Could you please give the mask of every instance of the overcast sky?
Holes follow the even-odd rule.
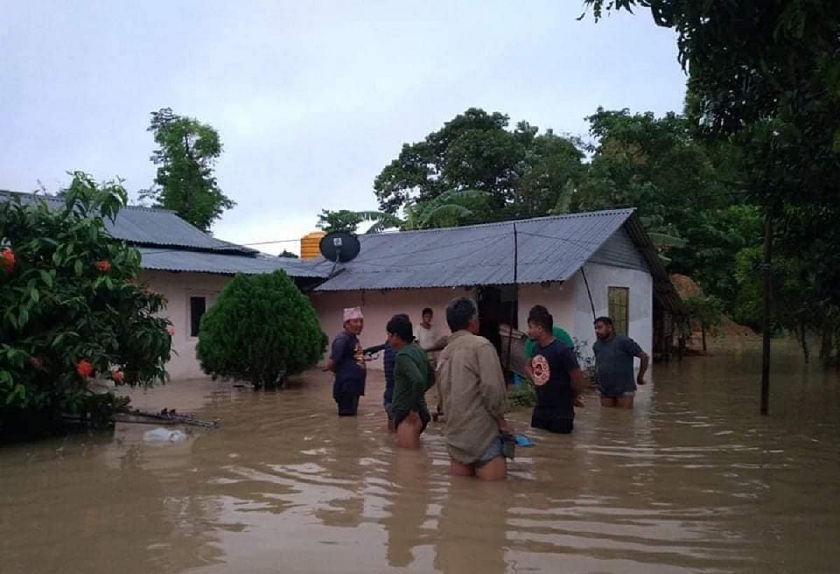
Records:
[[[376,209],[372,180],[398,154],[403,143],[418,141],[469,106],[510,114],[512,124],[521,120],[562,133],[586,134],[585,118],[598,107],[660,113],[682,109],[685,79],[677,63],[673,33],[655,27],[648,13],[613,16],[596,25],[590,17],[578,22],[583,2],[576,0],[398,2],[394,1],[144,1],[88,0],[80,2],[4,2],[0,32],[0,188],[31,192],[42,184],[52,192],[68,183],[67,170],[84,170],[100,180],[120,176],[131,193],[150,186],[155,173],[149,157],[155,145],[147,129],[151,112],[165,106],[217,128],[225,148],[216,170],[221,188],[239,204],[214,226],[215,236],[242,244],[296,238],[314,229],[320,208]],[[260,247],[267,252],[299,251],[296,242]]]

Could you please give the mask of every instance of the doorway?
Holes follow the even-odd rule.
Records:
[[[493,344],[501,360],[503,352],[501,331],[500,326],[505,323],[515,329],[518,324],[518,302],[516,285],[491,285],[477,287],[477,301],[480,324],[479,334],[489,340]]]

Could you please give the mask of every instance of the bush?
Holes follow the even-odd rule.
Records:
[[[164,309],[163,297],[146,290],[135,281],[140,271],[140,252],[107,234],[103,218],[114,219],[128,197],[118,182],[97,186],[89,176],[76,172],[70,188],[63,192],[60,205],[50,207],[44,199],[28,200],[15,196],[0,198],[0,390],[0,421],[5,425],[34,419],[57,421],[63,414],[102,420],[101,406],[114,407],[118,402],[95,395],[89,387],[91,377],[113,380],[117,385],[149,386],[166,380],[165,364],[170,358],[171,341],[169,320],[155,315]]]
[[[255,388],[275,388],[280,386],[288,375],[296,374],[314,366],[322,356],[328,341],[326,334],[321,329],[315,312],[309,300],[283,271],[276,271],[270,274],[249,276],[237,275],[223,290],[214,306],[209,309],[201,321],[197,354],[203,370],[214,377],[227,377],[251,382]]]
[[[508,402],[511,407],[533,407],[536,403],[536,392],[532,381],[526,377],[523,377],[519,385],[513,386],[508,389]]]

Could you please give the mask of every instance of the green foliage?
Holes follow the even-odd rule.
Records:
[[[209,309],[202,319],[196,352],[203,370],[214,377],[227,377],[251,382],[255,388],[274,388],[280,386],[286,377],[300,372],[315,365],[322,356],[327,343],[327,336],[321,329],[315,312],[310,302],[282,270],[270,274],[249,276],[238,274],[223,290],[214,306]]]
[[[405,207],[406,217],[403,225],[403,229],[423,229],[451,227],[477,222],[490,221],[497,218],[492,207],[492,199],[489,193],[476,190],[465,190],[461,191],[447,191],[430,200],[424,201],[413,201]]]
[[[689,314],[689,319],[698,323],[705,332],[713,329],[721,324],[723,308],[723,304],[721,300],[713,296],[699,294],[684,298],[684,302]]]
[[[150,159],[158,166],[155,181],[157,187],[143,192],[140,196],[154,201],[157,206],[175,211],[180,217],[204,231],[208,231],[225,210],[233,207],[235,203],[222,192],[213,173],[214,166],[222,151],[222,144],[215,129],[194,119],[176,115],[167,107],[151,114],[152,118],[148,131],[152,131],[158,147]]]
[[[533,383],[530,379],[523,377],[519,385],[511,387],[508,391],[508,404],[512,407],[533,407],[536,403],[536,392]]]
[[[77,171],[69,188],[63,192],[58,208],[42,199],[0,199],[0,246],[14,255],[14,264],[0,266],[0,420],[21,419],[36,414],[53,420],[65,414],[83,415],[108,398],[96,398],[89,389],[89,375],[127,385],[148,387],[167,378],[164,368],[170,357],[169,321],[157,315],[165,309],[163,296],[150,292],[136,282],[140,269],[139,251],[111,237],[105,229],[105,219],[113,220],[126,201],[126,192],[118,182],[109,182],[99,186],[88,176]]]
[[[354,234],[358,232],[358,227],[365,222],[372,223],[365,233],[376,233],[387,229],[401,226],[402,222],[399,218],[391,214],[377,211],[354,211],[344,209],[335,211],[329,210],[322,210],[318,217],[316,227],[328,233],[333,232],[345,232]]]
[[[394,214],[409,205],[416,209],[446,193],[452,194],[468,190],[476,190],[487,194],[493,218],[527,217],[544,214],[556,205],[559,193],[567,182],[579,179],[583,174],[582,153],[574,143],[549,131],[538,135],[538,128],[521,121],[514,130],[508,130],[509,117],[499,113],[490,114],[480,109],[472,108],[448,122],[439,130],[428,135],[423,141],[404,145],[399,155],[375,178],[374,189],[383,211]],[[480,213],[472,223],[478,222],[486,214]]]
[[[770,0],[763,2],[668,0],[585,0],[599,19],[605,10],[630,10],[634,7],[650,8],[656,24],[676,30],[681,64],[689,73],[688,113],[703,134],[735,142],[741,153],[743,187],[762,207],[775,227],[773,277],[782,296],[775,298],[775,318],[801,333],[800,306],[822,317],[833,317],[840,313],[840,232],[836,223],[840,218],[837,199],[840,183],[840,115],[836,114],[840,103],[840,13],[836,2],[801,0]],[[820,321],[824,357],[837,352],[838,346],[833,327]],[[746,263],[740,262],[742,276]]]

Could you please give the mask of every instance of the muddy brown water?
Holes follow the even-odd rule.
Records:
[[[255,393],[208,381],[175,384],[135,397],[137,407],[175,407],[224,422],[221,431],[192,430],[188,440],[175,444],[144,444],[143,435],[152,425],[119,424],[113,434],[79,436],[0,448],[0,573],[115,573],[424,572],[771,573],[840,572],[840,382],[836,374],[804,366],[791,345],[776,344],[770,418],[758,416],[758,346],[753,342],[727,340],[714,356],[654,367],[653,383],[641,391],[634,412],[602,410],[593,395],[578,415],[576,433],[563,437],[527,430],[536,446],[519,449],[507,482],[490,484],[449,476],[440,426],[431,426],[421,451],[398,451],[383,430],[380,377],[374,377],[357,419],[337,419],[330,397],[329,379],[321,373],[306,376],[279,393]],[[527,410],[510,415],[518,429],[526,430]]]

